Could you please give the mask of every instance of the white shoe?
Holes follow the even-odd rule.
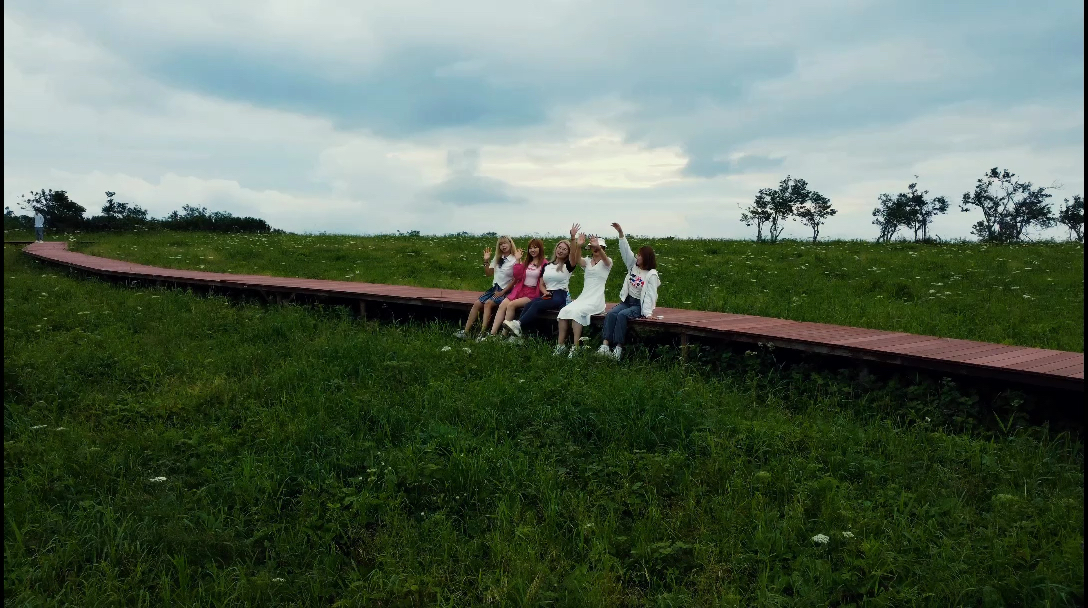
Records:
[[[619,361],[621,357],[622,348],[619,344],[612,349],[611,355],[614,360]]]
[[[521,336],[522,333],[519,321],[515,320],[508,320],[503,322],[503,326],[511,332],[516,336]]]
[[[458,339],[464,339],[466,336],[465,332],[462,328],[462,330],[458,330],[454,332],[453,336]]]
[[[574,358],[576,353],[579,349],[580,348],[576,346],[572,346],[568,354],[568,359],[572,359]]]
[[[523,339],[517,336],[511,336],[506,342],[509,344],[516,345],[521,344],[523,343]]]
[[[596,354],[600,356],[608,357],[612,356],[609,347],[603,344],[597,349]]]
[[[478,343],[483,342],[489,338],[491,334],[483,333],[476,338],[476,342]]]
[[[562,356],[567,350],[566,344],[558,344],[553,352],[553,356]]]

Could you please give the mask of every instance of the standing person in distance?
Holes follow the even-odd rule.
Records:
[[[491,248],[485,248],[483,255],[483,261],[485,274],[493,277],[492,286],[479,297],[478,301],[473,304],[464,328],[455,332],[454,337],[463,338],[467,337],[481,310],[484,312],[480,330],[485,331],[495,308],[502,302],[513,283],[513,268],[518,260],[518,252],[511,237],[503,236],[497,240],[493,258]]]
[[[567,240],[561,240],[555,245],[550,263],[545,267],[541,279],[542,284],[541,295],[528,303],[522,311],[518,320],[509,319],[503,322],[503,326],[517,337],[522,336],[522,329],[524,325],[533,321],[539,313],[548,310],[557,310],[563,308],[569,301],[569,282],[575,266],[570,259],[571,243]]]
[[[608,275],[612,266],[612,261],[606,253],[606,243],[604,238],[593,236],[589,237],[589,243],[592,254],[588,260],[581,255],[581,248],[586,242],[586,234],[580,233],[571,250],[571,256],[575,264],[584,268],[585,280],[583,289],[578,298],[561,309],[558,314],[559,332],[558,343],[553,354],[559,357],[566,349],[566,334],[573,323],[573,343],[567,356],[572,359],[577,351],[583,327],[590,324],[591,316],[602,313],[606,309],[605,296],[605,287]]]
[[[36,208],[35,207],[34,224],[37,242],[42,242],[44,239],[44,231],[45,219],[40,209]]]
[[[611,310],[605,318],[602,344],[596,354],[611,357],[619,361],[622,351],[622,346],[625,340],[628,320],[636,318],[652,318],[657,301],[660,278],[656,268],[656,257],[653,248],[648,245],[641,246],[636,255],[632,250],[619,223],[611,224],[618,231],[618,245],[621,257],[628,271],[620,295],[620,303]]]
[[[528,260],[522,263],[518,254],[518,263],[513,266],[513,284],[506,298],[498,307],[490,333],[491,337],[497,335],[500,328],[504,326],[506,320],[514,318],[514,314],[522,307],[528,304],[536,298],[542,295],[542,284],[541,277],[548,262],[544,255],[544,246],[542,240],[533,237],[527,247],[528,255]]]

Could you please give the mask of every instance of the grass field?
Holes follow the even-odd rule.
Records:
[[[652,605],[922,605],[1047,606],[1084,605],[1083,445],[1080,436],[1021,426],[995,434],[954,432],[937,415],[960,395],[944,386],[870,386],[825,373],[798,374],[758,363],[714,375],[666,356],[636,356],[622,366],[590,360],[555,360],[541,341],[522,348],[454,342],[443,325],[392,325],[352,320],[345,311],[236,304],[177,291],[137,290],[74,278],[4,248],[5,603],[11,605]],[[832,281],[851,305],[829,306],[815,286],[788,316],[824,321],[896,321],[929,333],[946,326],[981,340],[1015,327],[1015,342],[1080,350],[1082,321],[1081,255],[1062,245],[990,251],[905,246],[895,255],[861,244],[766,249],[740,243],[662,242],[666,305],[748,307],[773,315],[782,297],[761,299],[761,289]],[[415,238],[160,236],[100,239],[89,251],[169,266],[472,288],[485,284],[470,273],[479,242]],[[826,268],[839,263],[915,270],[917,290],[955,270],[953,296],[896,303],[902,317],[875,316],[877,295]],[[694,251],[732,260],[734,276],[759,266],[758,282],[736,276],[685,295],[673,285],[704,283]],[[1037,325],[988,328],[967,311],[997,319],[1000,305],[1022,318],[1048,313]],[[791,262],[766,260],[791,250],[818,272],[785,274]],[[1022,268],[1012,285],[988,273],[1007,261]],[[1004,285],[988,299],[967,289]]]
[[[1084,249],[1080,243],[1047,243],[997,247],[973,243],[929,245],[854,242],[757,244],[752,242],[631,238],[633,244],[652,243],[658,252],[662,283],[660,302],[662,306],[747,314],[1082,352],[1084,343]],[[96,243],[72,247],[93,254],[167,267],[479,290],[489,285],[480,265],[482,248],[495,240],[478,237],[363,237],[284,235],[263,236],[162,233],[152,235],[92,236]],[[617,268],[609,278],[608,298],[616,300],[623,273]],[[581,288],[581,273],[575,276],[576,294]],[[527,238],[518,238],[518,246],[526,246]],[[554,238],[545,243],[550,253]]]

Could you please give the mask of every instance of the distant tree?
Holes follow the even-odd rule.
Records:
[[[1064,203],[1058,215],[1057,220],[1061,225],[1065,226],[1076,239],[1076,240],[1083,243],[1085,222],[1084,215],[1084,203],[1082,195],[1073,195],[1072,203],[1069,199],[1064,199]]]
[[[65,191],[43,190],[36,192],[32,192],[28,195],[22,195],[20,206],[32,213],[40,211],[46,219],[51,229],[61,231],[79,229],[83,227],[85,208],[70,199]]]
[[[130,228],[148,223],[148,211],[137,205],[118,201],[115,192],[105,191],[107,199],[101,210],[101,215],[90,218],[89,224],[96,229],[114,230]]]
[[[207,208],[184,205],[181,212],[173,211],[162,221],[162,226],[169,229],[187,231],[270,233],[272,229],[263,219],[249,217],[238,217],[223,211],[208,212]]]
[[[909,217],[908,201],[904,193],[894,196],[884,193],[878,196],[878,206],[871,211],[874,218],[872,223],[880,227],[880,232],[876,242],[890,242],[901,227],[907,224]]]
[[[766,225],[768,241],[775,243],[785,228],[785,222],[794,215],[796,207],[806,202],[811,194],[805,180],[786,176],[775,189],[765,188],[759,191],[752,204],[743,212],[740,220],[749,226],[755,224],[757,228],[757,241],[764,241],[763,229]]]
[[[795,214],[801,223],[811,228],[813,232],[813,243],[817,242],[821,226],[826,222],[827,218],[831,217],[837,214],[837,210],[832,208],[830,200],[818,192],[810,192],[807,201],[796,207]]]
[[[770,201],[771,189],[761,189],[757,194],[753,202],[748,208],[744,210],[740,218],[745,225],[750,226],[754,224],[757,229],[756,242],[763,242],[763,236],[764,226],[771,220]]]
[[[974,207],[983,213],[983,219],[974,225],[972,232],[985,242],[1005,243],[1020,242],[1029,228],[1047,228],[1053,226],[1057,221],[1047,200],[1052,196],[1046,187],[1032,188],[1032,183],[1016,180],[1015,175],[1006,169],[1000,171],[995,167],[978,180],[974,192],[964,193],[960,207],[962,212],[970,212]]]
[[[907,226],[913,230],[915,241],[926,241],[928,237],[928,228],[936,216],[947,212],[949,208],[949,201],[943,196],[927,199],[928,191],[918,191],[916,183],[910,183],[906,195]]]

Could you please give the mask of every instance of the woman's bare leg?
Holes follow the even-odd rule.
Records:
[[[572,321],[573,325],[573,345],[578,346],[580,342],[583,326],[576,321]]]
[[[467,320],[464,329],[465,334],[467,335],[478,316],[483,304],[477,301],[473,305],[471,309]]]
[[[505,300],[501,302],[495,315],[493,323],[490,331],[491,335],[497,335],[507,315],[511,305],[514,303],[509,300]]]
[[[486,332],[487,328],[496,305],[492,300],[488,300],[484,305],[483,310],[483,316],[481,326],[481,332]]]
[[[558,319],[558,328],[559,332],[558,339],[558,345],[561,345],[565,344],[570,321],[565,319]]]

